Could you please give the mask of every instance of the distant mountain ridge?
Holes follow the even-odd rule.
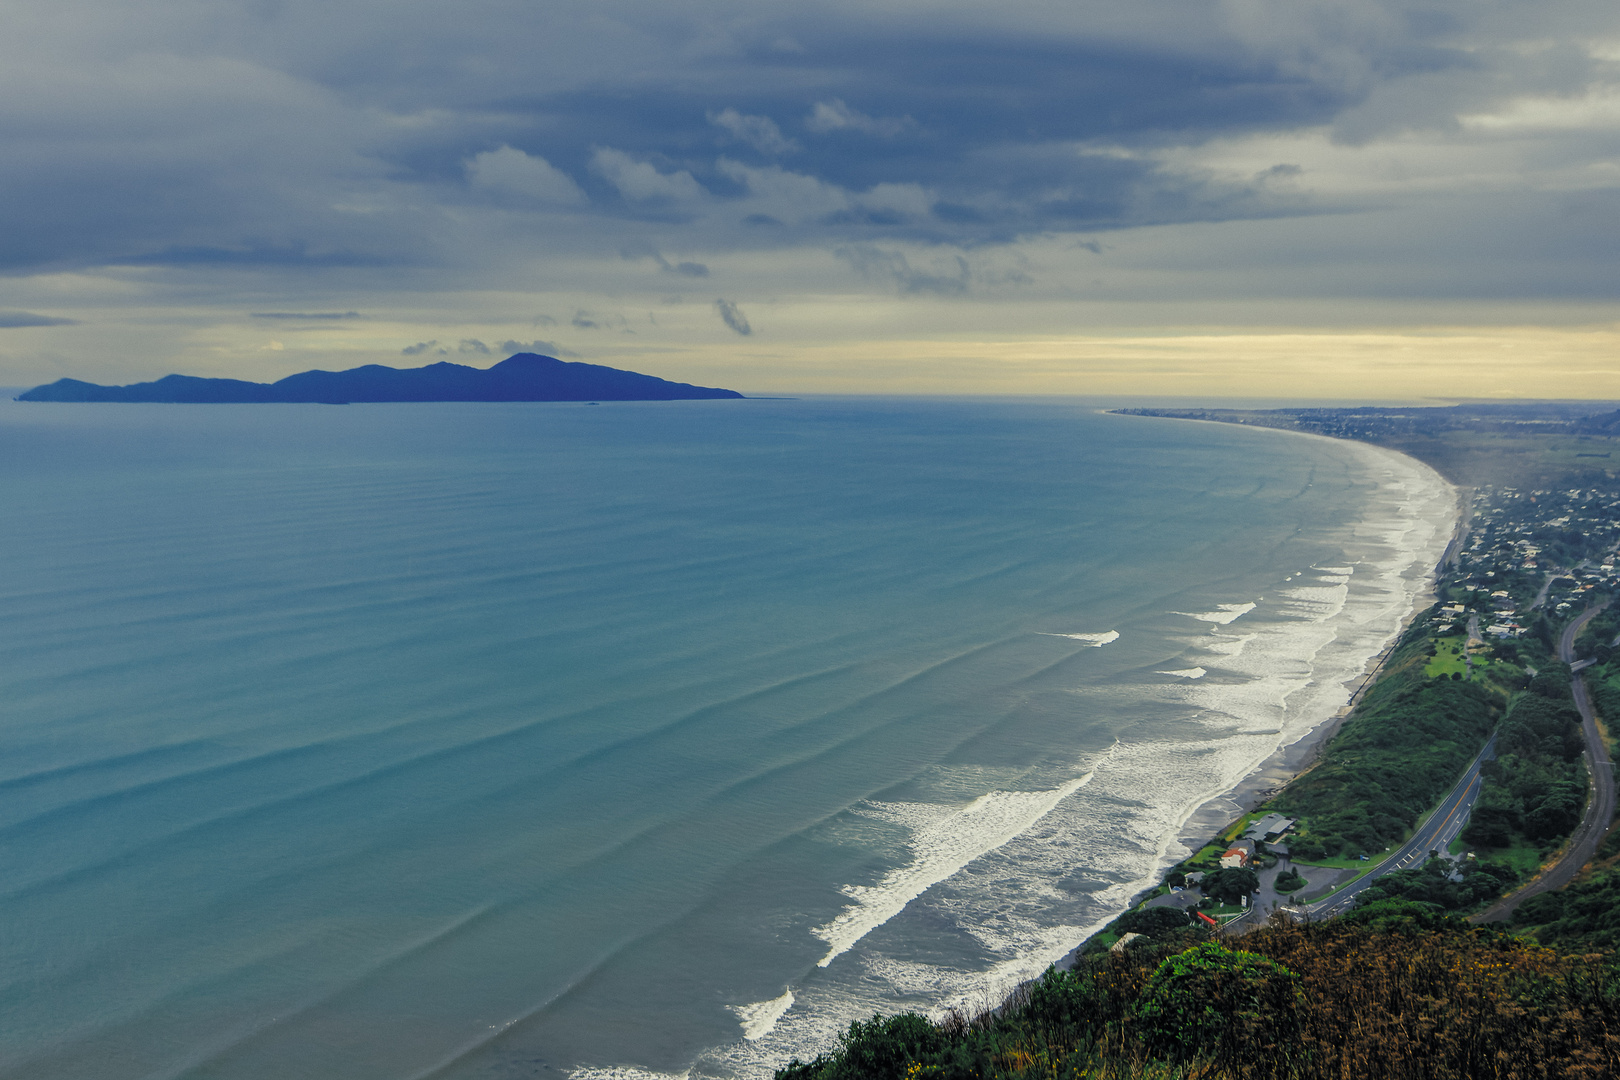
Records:
[[[668,381],[657,377],[599,365],[569,362],[531,353],[518,353],[485,370],[441,361],[421,368],[400,369],[371,364],[339,372],[311,370],[268,384],[231,379],[170,375],[155,381],[124,386],[107,386],[66,378],[28,390],[15,400],[37,402],[221,403],[347,403],[501,401],[671,400],[743,398],[737,391]]]

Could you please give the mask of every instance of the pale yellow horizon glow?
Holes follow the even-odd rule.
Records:
[[[520,347],[550,347],[560,356],[748,394],[888,394],[1310,399],[1371,402],[1508,398],[1620,400],[1620,325],[1609,306],[1559,309],[1469,304],[1450,311],[1409,311],[1392,304],[1302,303],[1257,310],[1238,304],[1169,305],[1020,303],[839,297],[745,301],[754,332],[744,337],[724,327],[710,301],[621,296],[610,307],[585,295],[559,295],[542,302],[515,293],[473,294],[368,308],[356,318],[305,323],[180,309],[157,319],[121,298],[75,325],[7,330],[7,342],[39,349],[0,356],[0,385],[32,386],[65,376],[118,385],[178,374],[271,381],[308,369],[342,370],[372,363],[411,368],[443,360],[485,368]],[[555,310],[558,319],[514,321],[511,311]],[[588,315],[602,325],[582,330],[572,312]],[[324,310],[317,298],[295,310]]]
[[[719,348],[682,349],[637,357],[645,368],[682,372],[686,382],[713,379],[749,392],[1007,395],[1063,395],[1353,399],[1380,400],[1507,398],[1620,400],[1620,326],[1579,329],[1442,327],[1402,330],[1190,332],[1096,336],[910,338],[822,344],[764,344],[744,341]]]

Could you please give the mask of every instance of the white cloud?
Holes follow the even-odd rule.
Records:
[[[897,135],[909,127],[915,126],[915,122],[910,116],[898,117],[872,117],[851,108],[841,98],[825,102],[817,102],[805,123],[810,130],[820,133],[839,131],[856,131],[864,134],[888,138]]]
[[[738,140],[769,156],[780,156],[802,149],[796,141],[783,136],[777,124],[768,117],[746,115],[733,108],[729,107],[717,113],[711,111],[707,116],[710,123],[725,130]]]
[[[504,144],[496,150],[483,152],[466,161],[464,167],[469,183],[476,188],[503,194],[515,195],[555,205],[582,205],[588,201],[586,195],[569,176],[538,155],[532,155]]]
[[[790,223],[800,223],[849,209],[852,201],[847,191],[811,176],[786,170],[779,166],[754,167],[722,157],[717,164],[718,171],[748,189],[748,209]]]
[[[592,157],[591,168],[619,190],[625,198],[634,201],[694,201],[708,194],[687,170],[661,174],[652,164],[637,160],[619,150],[602,147],[596,149]]]
[[[928,216],[936,200],[933,194],[920,185],[912,183],[885,183],[876,185],[862,193],[854,193],[810,175],[790,171],[778,166],[754,167],[722,157],[717,164],[718,171],[748,188],[747,209],[790,223],[803,223],[842,213],[870,212],[896,214],[909,218],[920,218]]]

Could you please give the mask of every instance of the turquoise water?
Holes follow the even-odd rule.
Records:
[[[1238,428],[1101,415],[1087,402],[820,400],[573,405],[233,406],[0,405],[0,1025],[0,1077],[409,1078],[655,1073],[753,1076],[823,1045],[852,1015],[984,1000],[1057,958],[1178,852],[1191,814],[1344,703],[1346,682],[1393,632],[1450,530],[1451,492],[1420,465],[1364,446]]]

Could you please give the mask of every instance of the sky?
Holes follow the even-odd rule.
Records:
[[[1614,0],[1242,0],[736,3],[729,0],[142,0],[9,0],[0,58],[0,385],[28,386],[66,376],[123,384],[177,373],[269,380],[307,369],[452,362],[484,366],[530,350],[746,392],[1272,396],[1378,400],[1481,397],[1620,398],[1620,11]]]

